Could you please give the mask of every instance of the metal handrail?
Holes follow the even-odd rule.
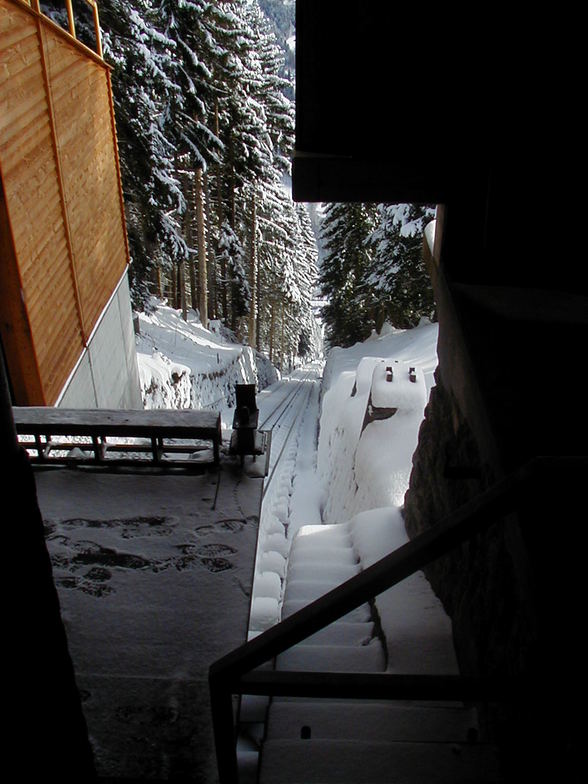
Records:
[[[412,700],[482,701],[490,698],[515,699],[530,688],[530,684],[512,676],[483,676],[400,674],[381,672],[358,673],[354,672],[338,672],[259,670],[242,676],[239,682],[239,692],[247,695],[337,699]]]
[[[371,693],[386,698],[409,698],[459,699],[462,693],[482,696],[495,689],[497,694],[507,693],[505,682],[476,679],[468,681],[460,676],[408,676],[385,674],[320,673],[251,671],[285,650],[307,638],[375,596],[406,578],[493,524],[501,517],[512,511],[542,471],[566,468],[570,461],[586,463],[587,457],[558,457],[534,458],[451,514],[440,523],[391,553],[362,572],[212,664],[209,671],[209,687],[220,784],[235,784],[238,780],[238,768],[235,743],[236,736],[232,698],[233,694],[252,694],[310,696],[364,696]]]

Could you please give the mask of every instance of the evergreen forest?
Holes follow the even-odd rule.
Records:
[[[329,345],[348,345],[366,337],[388,320],[396,327],[414,326],[421,317],[435,314],[430,285],[422,261],[422,230],[435,213],[429,208],[412,205],[340,204],[322,205],[320,230],[312,222],[307,205],[293,203],[290,191],[290,165],[294,142],[294,58],[292,48],[295,3],[291,0],[99,0],[104,57],[112,67],[112,84],[131,263],[130,271],[133,306],[139,310],[147,307],[151,296],[166,297],[175,309],[196,309],[204,326],[219,319],[241,339],[270,355],[289,355],[310,356],[319,344],[316,298]],[[94,49],[94,28],[89,10],[81,0],[76,5],[76,36]],[[41,2],[42,9],[67,28],[62,0]],[[324,254],[319,264],[317,234]]]

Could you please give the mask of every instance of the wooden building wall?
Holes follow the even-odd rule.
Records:
[[[0,269],[0,331],[16,402],[22,405],[53,405],[75,366],[128,263],[128,255],[109,68],[100,57],[20,0],[0,0],[0,173],[1,177],[0,222],[2,231]]]

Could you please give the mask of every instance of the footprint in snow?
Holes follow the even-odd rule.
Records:
[[[229,570],[235,568],[235,566],[225,558],[210,558],[206,557],[200,559],[201,563],[211,572],[215,573]]]
[[[225,571],[236,568],[225,556],[235,555],[238,551],[234,548],[222,543],[210,543],[198,546],[190,545],[179,546],[186,557],[191,558],[197,558],[203,566],[213,573]]]
[[[247,519],[235,519],[231,518],[221,520],[214,524],[209,524],[198,526],[195,530],[196,535],[202,537],[217,532],[238,533],[244,528],[247,523]]]

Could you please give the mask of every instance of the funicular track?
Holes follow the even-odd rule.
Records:
[[[274,459],[270,458],[270,465],[269,474],[265,483],[262,498],[265,496],[272,481],[278,470],[287,445],[308,400],[310,395],[310,388],[307,383],[313,372],[307,368],[303,377],[297,380],[294,389],[290,390],[265,417],[259,428],[260,430],[271,431],[274,450],[277,455]]]
[[[280,398],[274,403],[270,397],[265,405],[263,400],[259,401],[262,418],[258,429],[271,433],[270,440],[271,445],[268,470],[263,489],[259,531],[250,612],[248,638],[258,635],[256,604],[261,595],[265,595],[258,582],[273,578],[277,584],[283,581],[285,573],[276,566],[275,559],[283,558],[283,564],[287,562],[289,544],[287,510],[285,506],[277,520],[276,503],[289,505],[289,500],[299,445],[296,440],[315,387],[314,383],[320,376],[316,367],[310,366],[296,372],[294,376],[283,380],[284,391],[278,387],[272,395]],[[266,733],[265,720],[268,699],[247,697],[240,705],[238,734],[239,738],[241,775],[244,782],[256,782],[258,774],[259,752],[261,742]],[[279,609],[276,618],[269,623],[279,622]]]
[[[296,385],[293,390],[289,390],[286,386],[287,392],[279,401],[259,426],[259,429],[264,430],[271,429],[277,425],[282,417],[292,406],[294,401],[301,391],[304,386],[304,382],[308,380],[313,372],[309,369],[305,369],[305,375],[300,379],[295,379]],[[267,428],[267,423],[275,416],[275,421]]]

